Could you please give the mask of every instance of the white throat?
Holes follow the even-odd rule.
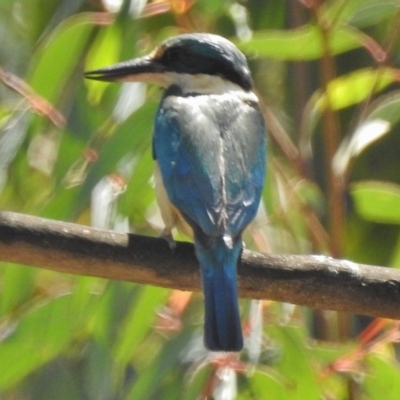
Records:
[[[163,86],[167,87],[172,85],[176,85],[180,87],[184,93],[216,94],[221,94],[234,91],[235,92],[244,92],[244,89],[238,85],[218,76],[203,74],[198,74],[194,75],[188,74],[180,74],[171,72],[169,73],[164,73],[164,79]]]
[[[188,93],[211,94],[222,94],[230,92],[242,92],[246,93],[246,91],[238,85],[218,76],[203,74],[197,74],[193,75],[189,74],[183,74],[172,72],[165,72],[163,73],[145,73],[137,75],[124,77],[121,81],[135,81],[150,82],[158,84],[166,88],[175,85],[179,86],[185,94]]]

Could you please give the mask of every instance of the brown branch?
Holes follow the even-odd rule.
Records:
[[[325,172],[327,185],[328,225],[328,232],[330,236],[330,254],[335,257],[340,257],[342,252],[344,233],[345,214],[343,200],[343,177],[336,174],[332,166],[334,157],[337,151],[340,140],[340,121],[332,106],[331,95],[329,89],[329,84],[337,77],[335,60],[331,53],[331,34],[334,27],[330,25],[325,21],[321,11],[322,2],[317,1],[314,11],[320,34],[323,53],[319,65],[321,85],[326,97],[326,105],[323,111],[322,122],[322,126],[324,142],[325,166]]]
[[[109,279],[129,281],[184,290],[196,291],[200,289],[200,281],[192,244],[179,242],[175,250],[171,251],[166,241],[162,239],[119,233],[8,212],[0,212],[0,260],[43,268],[71,274],[95,276]],[[240,297],[277,300],[311,307],[349,312],[396,319],[400,319],[400,270],[357,264],[352,262],[320,256],[270,255],[244,251],[241,262],[238,268]]]

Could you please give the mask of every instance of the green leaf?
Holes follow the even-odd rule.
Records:
[[[125,319],[121,333],[120,339],[116,341],[115,354],[115,359],[120,363],[125,364],[129,360],[131,356],[141,344],[145,336],[152,328],[153,322],[157,314],[157,308],[163,303],[170,292],[170,290],[157,287],[142,285],[139,296],[133,304]]]
[[[270,400],[287,400],[291,399],[290,394],[290,387],[289,382],[285,381],[282,377],[278,376],[274,371],[263,368],[258,368],[250,380],[250,384],[253,392],[257,398],[263,399],[264,398]]]
[[[400,268],[400,235],[399,235],[395,246],[392,254],[390,262],[389,261],[388,265],[396,268]]]
[[[66,82],[72,73],[79,64],[82,52],[84,51],[89,36],[96,25],[94,19],[90,13],[81,14],[75,15],[61,23],[53,32],[45,43],[41,46],[33,57],[31,67],[27,77],[28,82],[36,92],[44,97],[49,101],[54,104],[58,102]]]
[[[211,371],[206,365],[202,367],[197,369],[196,372],[186,384],[184,392],[181,395],[181,400],[187,400],[200,399],[205,387],[206,387],[207,383],[210,379]]]
[[[149,147],[151,140],[152,127],[157,105],[157,103],[149,100],[145,105],[135,112],[122,124],[115,131],[110,137],[106,144],[102,147],[97,160],[89,171],[81,190],[79,198],[76,205],[79,208],[88,201],[92,189],[104,176],[117,170],[117,165],[120,160],[129,153],[133,155],[142,154],[144,150]]]
[[[272,339],[278,340],[282,348],[282,357],[279,362],[275,365],[276,370],[287,380],[288,393],[291,400],[316,400],[321,398],[321,389],[311,363],[312,361],[310,358],[311,352],[307,349],[306,338],[303,332],[298,328],[286,326],[284,327],[272,326],[268,328],[268,333]],[[281,391],[277,382],[270,382],[274,387],[278,395]]]
[[[22,265],[7,263],[1,263],[1,275],[2,289],[0,293],[0,315],[3,316],[12,312],[25,301],[29,299],[33,292],[34,288],[34,280],[35,272],[33,268],[27,267]]]
[[[372,25],[391,17],[399,10],[400,4],[400,0],[346,0],[345,2],[337,1],[327,3],[328,5],[326,10],[323,15],[336,23],[348,23],[360,27],[364,27]]]
[[[93,341],[89,343],[87,350],[88,360],[85,377],[86,389],[89,399],[104,400],[110,399],[113,397],[112,388],[113,390],[112,374],[109,372],[113,370],[114,364],[110,347],[102,343]]]
[[[398,90],[385,95],[381,96],[371,104],[366,113],[368,115],[368,119],[382,119],[388,121],[393,125],[397,124],[400,120],[400,115],[399,111],[400,107],[400,91]]]
[[[45,302],[41,303],[20,318],[13,326],[10,320],[9,332],[5,338],[0,342],[0,360],[7,360],[7,362],[0,363],[0,389],[6,389],[13,385],[58,355],[68,344],[76,332],[86,320],[90,312],[90,307],[85,308],[85,318],[76,318],[76,309],[72,306],[73,295],[67,295],[54,299],[49,299]]]
[[[390,68],[382,68],[378,70],[369,69],[362,69],[357,71],[335,79],[329,82],[327,93],[314,95],[311,101],[315,101],[316,107],[324,109],[328,104],[328,98],[330,107],[334,110],[339,110],[361,102],[373,94],[382,90],[395,81],[397,72]]]
[[[33,400],[76,400],[81,398],[80,382],[79,375],[75,373],[66,359],[61,357],[53,360],[34,372],[28,379],[29,385],[22,385],[25,396],[21,396]],[[102,400],[99,396],[97,399]]]
[[[117,62],[120,54],[121,46],[121,33],[118,25],[111,25],[108,27],[102,28],[97,36],[88,53],[85,66],[85,70],[88,71],[108,66]],[[97,104],[101,97],[107,87],[107,83],[93,80],[84,80],[88,88],[88,98],[91,104]]]
[[[321,33],[317,27],[308,25],[296,29],[288,30],[277,30],[263,31],[254,33],[252,39],[244,43],[237,43],[240,49],[246,53],[253,53],[258,57],[267,57],[282,60],[297,60],[301,61],[317,59],[323,56],[324,52],[322,41]],[[330,51],[331,55],[336,55],[362,46],[363,38],[360,33],[346,26],[342,26],[333,30],[330,39]]]
[[[365,376],[365,392],[368,399],[375,400],[380,400],[382,397],[383,392],[384,394],[384,400],[397,400],[400,392],[400,370],[395,359],[390,360],[385,359],[378,355],[370,355],[367,360],[368,372]]]
[[[351,136],[347,136],[342,142],[336,152],[332,163],[332,167],[337,176],[344,176],[352,159],[358,156],[369,146],[389,132],[391,127],[388,121],[380,119],[375,119],[373,120],[366,120],[361,123],[353,133]]]
[[[67,188],[60,185],[54,192],[53,196],[49,202],[44,206],[40,213],[41,216],[47,218],[65,221],[70,221],[75,216],[74,212],[76,208],[76,200],[79,194],[79,187]]]
[[[396,81],[396,71],[390,68],[382,68],[378,70],[370,68],[365,68],[337,78],[329,82],[327,93],[320,90],[314,93],[307,105],[305,109],[301,130],[305,136],[310,137],[321,117],[322,113],[328,105],[332,109],[337,111],[356,104],[366,100],[376,93],[386,88],[392,83]],[[381,107],[382,111],[378,117],[378,109],[376,113],[371,110],[371,114],[368,119],[378,119],[387,120],[383,114],[391,112],[393,121],[395,115],[399,116],[399,113],[395,111],[395,107],[400,99],[396,98],[391,100],[391,107],[389,110],[389,99],[386,105],[378,103],[376,107]]]
[[[183,390],[185,382],[182,378],[188,371],[187,365],[183,365],[183,358],[185,354],[184,349],[192,350],[188,345],[192,337],[193,326],[189,326],[163,345],[159,352],[149,351],[147,347],[144,347],[145,351],[140,353],[146,356],[146,364],[139,374],[137,378],[131,386],[125,400],[133,400],[145,398],[152,398],[157,399],[166,398],[177,399],[178,395],[164,396],[165,391],[178,390]],[[207,378],[204,374],[202,378]]]
[[[138,162],[130,178],[125,192],[120,196],[119,203],[119,211],[124,215],[129,216],[131,221],[140,225],[146,217],[146,212],[150,204],[154,202],[155,194],[154,188],[151,184],[150,180],[153,174],[154,168],[154,161],[152,158],[151,146],[139,157]]]
[[[357,213],[362,217],[367,220],[380,223],[396,224],[400,224],[400,186],[390,183],[375,181],[363,181],[351,185],[350,191],[354,202]]]

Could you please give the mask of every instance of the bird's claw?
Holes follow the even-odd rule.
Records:
[[[170,231],[167,232],[163,231],[160,237],[166,240],[168,244],[170,249],[173,251],[176,249],[177,245],[175,240],[174,240],[172,235]]]

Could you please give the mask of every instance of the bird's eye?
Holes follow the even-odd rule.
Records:
[[[183,64],[185,61],[185,54],[179,49],[170,49],[166,51],[165,52],[162,58],[164,63],[168,65],[177,64]]]

